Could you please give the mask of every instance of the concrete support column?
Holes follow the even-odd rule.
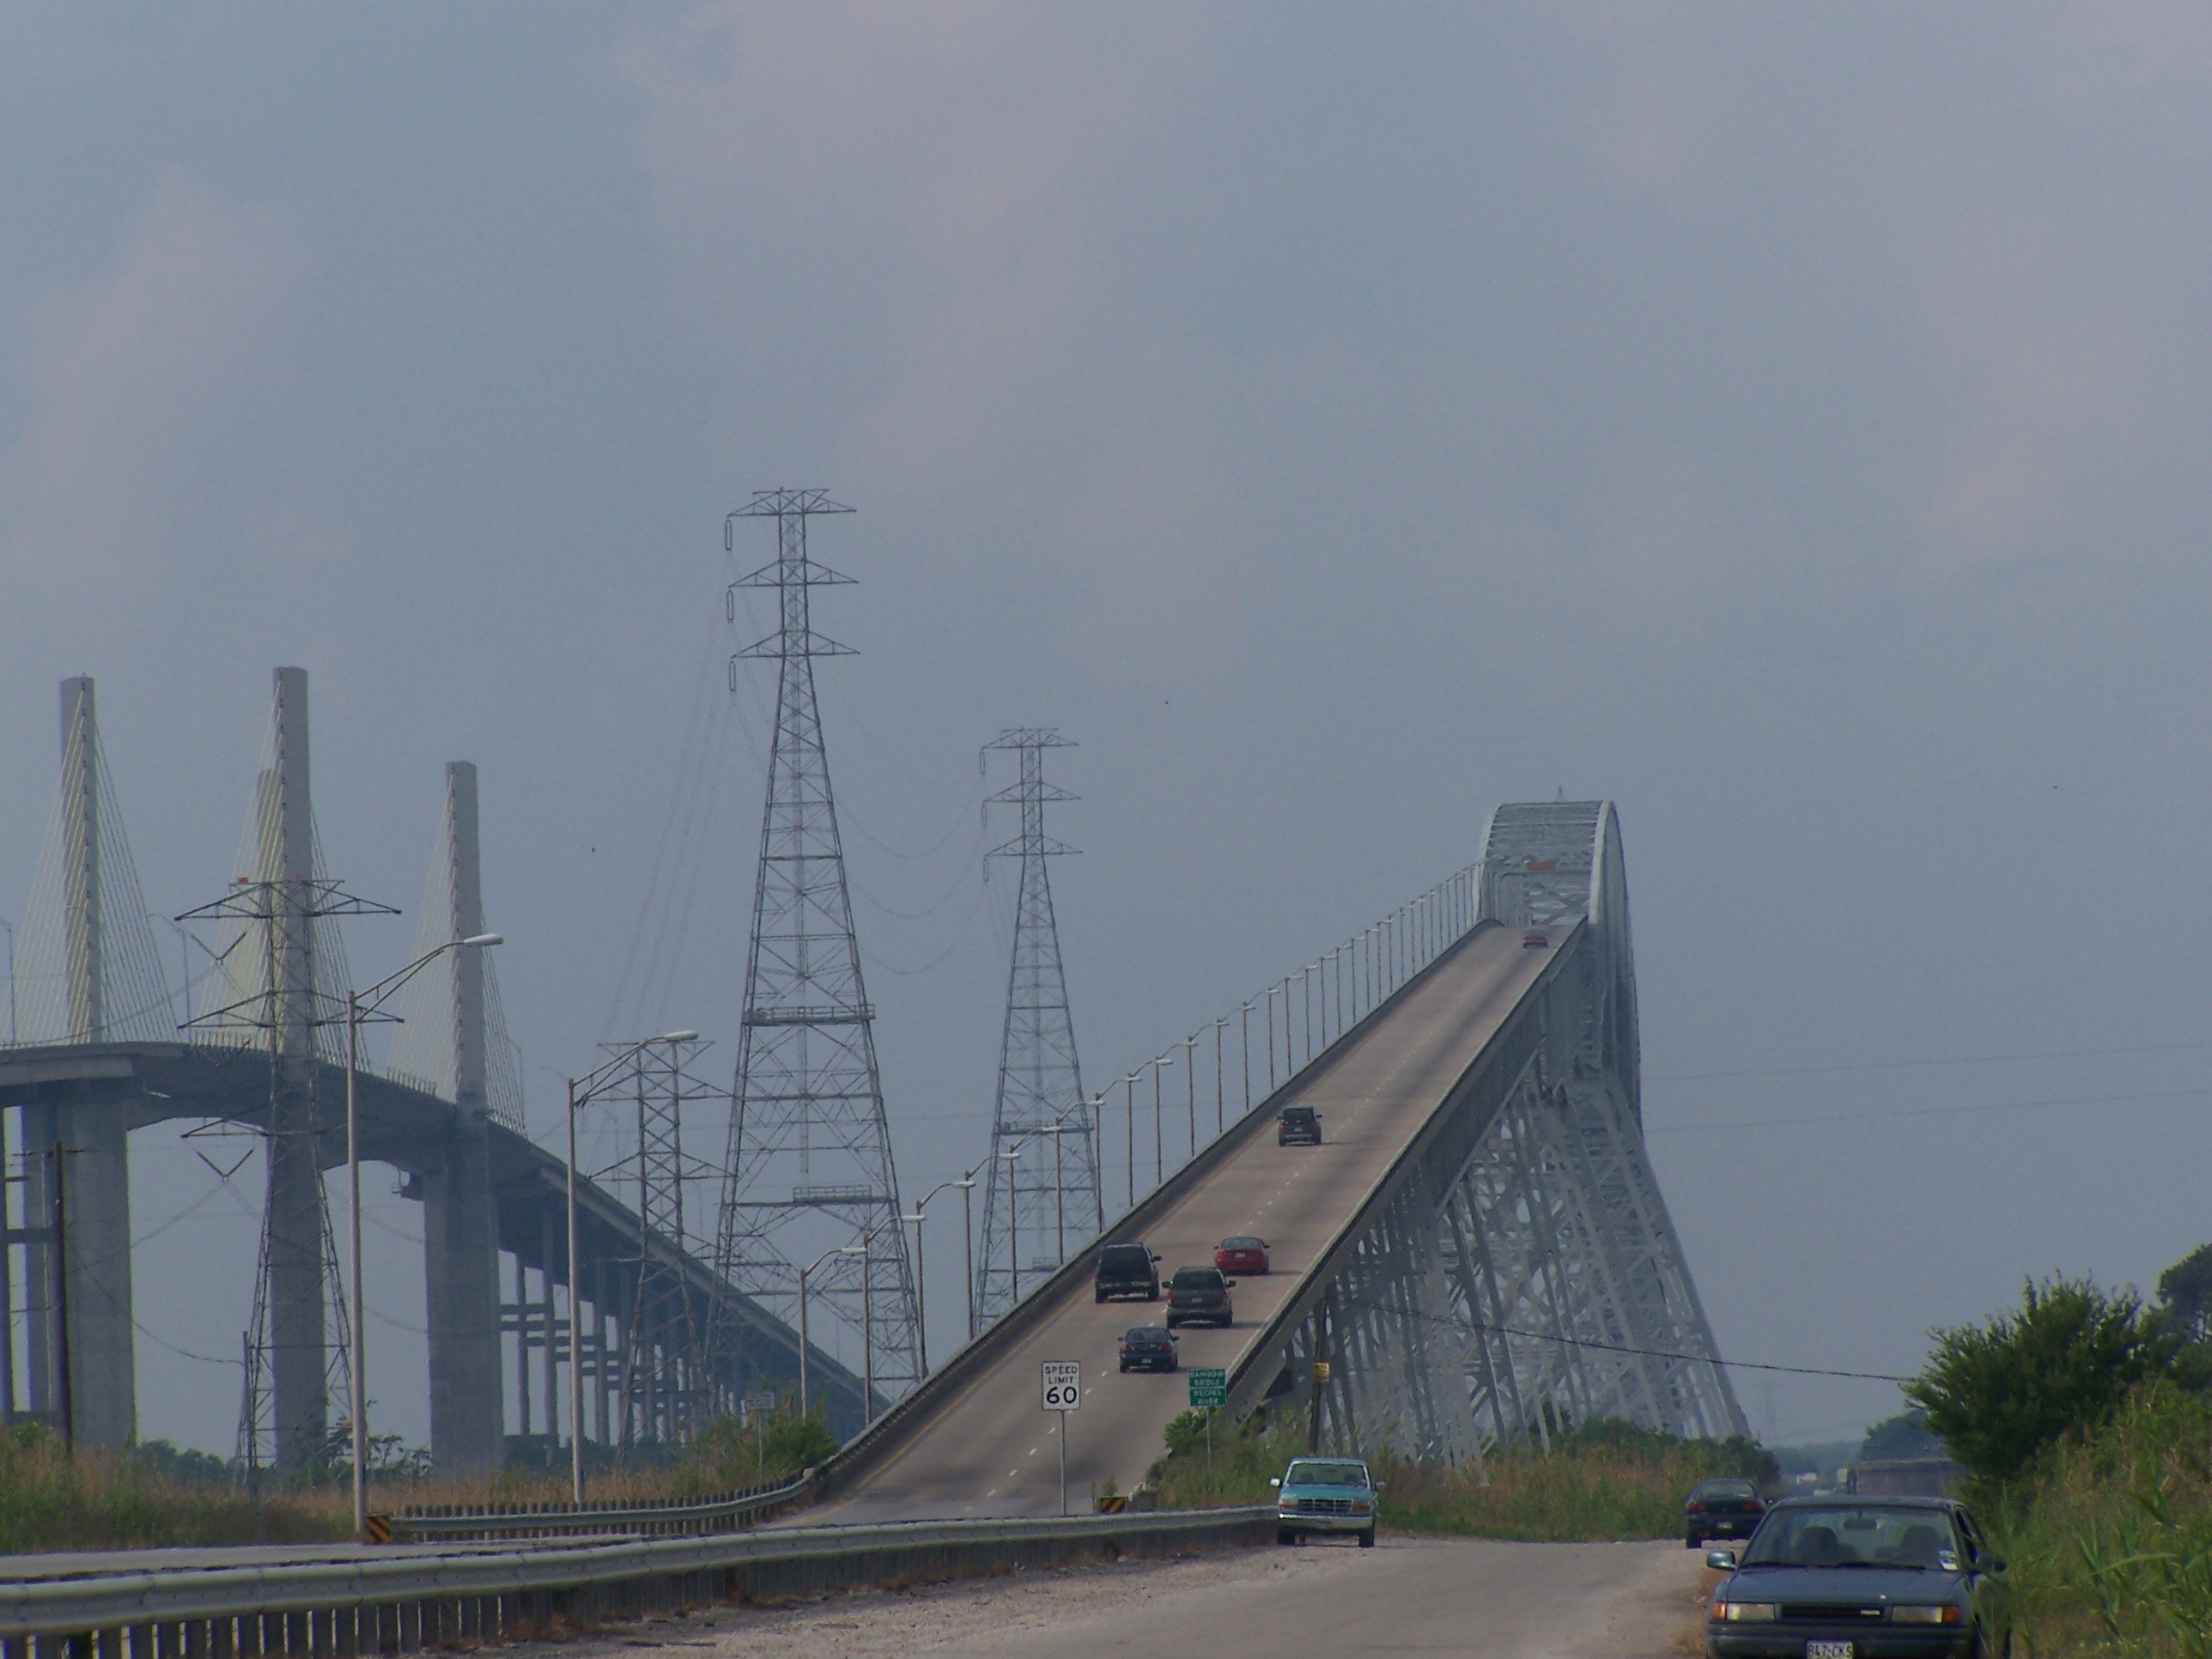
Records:
[[[453,970],[456,1117],[440,1170],[424,1177],[425,1267],[433,1460],[441,1471],[475,1473],[498,1468],[504,1455],[497,1211],[489,1176],[483,962],[480,950],[449,952]],[[469,938],[483,933],[477,768],[469,762],[447,765],[447,837],[453,912],[448,938]]]
[[[27,1152],[48,1152],[58,1140],[67,1149],[62,1159],[68,1230],[65,1269],[69,1282],[71,1391],[76,1440],[82,1445],[120,1449],[135,1437],[135,1359],[131,1310],[131,1243],[125,1109],[121,1102],[58,1107],[51,1115],[52,1134]],[[107,1039],[96,710],[93,680],[81,676],[62,681],[60,689],[66,1009],[70,1042],[90,1043]],[[43,1212],[33,1224],[47,1224]]]
[[[307,684],[303,668],[275,670],[275,764],[259,781],[258,877],[266,900],[268,973],[274,1004],[270,1011],[271,1075],[264,1241],[269,1267],[269,1327],[278,1466],[288,1474],[319,1461],[329,1429],[325,1293],[325,1254],[323,1194],[313,1089],[317,977],[313,924],[315,906]]]

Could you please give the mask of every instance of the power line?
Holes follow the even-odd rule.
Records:
[[[1900,1384],[1913,1381],[1911,1377],[1898,1375],[1754,1362],[1722,1360],[1710,1355],[1650,1349],[1465,1320],[1454,1316],[1418,1314],[1413,1316],[1436,1325],[1640,1357],[1653,1357],[1697,1364],[1709,1364],[1731,1369],[1804,1376],[1880,1381]],[[1407,1310],[1380,1303],[1346,1298],[1355,1305],[1400,1317],[1406,1316]]]
[[[2212,1047],[2212,1042],[2193,1042],[2150,1045],[2136,1045],[2056,1051],[1972,1055],[1900,1060],[1856,1062],[1778,1068],[1649,1075],[1644,1080],[1650,1083],[1759,1079],[1874,1070],[1886,1070],[2202,1050]]]
[[[2212,1097],[2212,1087],[2124,1094],[2003,1102],[1778,1119],[1695,1122],[1645,1130],[1647,1136],[1726,1130],[1774,1128],[2050,1108],[2130,1103]]]

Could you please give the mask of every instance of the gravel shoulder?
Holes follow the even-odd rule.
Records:
[[[1701,1587],[1698,1558],[1674,1543],[1540,1544],[1388,1537],[1372,1552],[1340,1545],[1261,1549],[1171,1561],[1125,1563],[842,1595],[785,1607],[729,1607],[611,1629],[604,1636],[524,1646],[550,1659],[636,1659],[642,1649],[672,1648],[673,1659],[869,1659],[931,1652],[1096,1658],[1100,1653],[1200,1652],[1208,1659],[1279,1658],[1291,1636],[1297,1650],[1339,1656],[1389,1653],[1481,1655],[1490,1659],[1680,1659],[1681,1633]]]

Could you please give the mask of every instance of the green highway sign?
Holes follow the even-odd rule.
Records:
[[[1226,1406],[1225,1370],[1199,1368],[1188,1372],[1189,1404],[1194,1408],[1218,1408]]]

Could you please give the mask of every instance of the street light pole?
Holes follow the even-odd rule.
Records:
[[[366,1471],[368,1441],[366,1416],[365,1302],[362,1273],[362,1226],[358,1103],[359,1037],[361,1023],[418,972],[450,950],[492,947],[504,942],[502,935],[488,933],[447,941],[364,991],[349,991],[347,1006],[346,1119],[349,1201],[350,1313],[349,1347],[353,1522],[357,1538],[367,1527]]]
[[[972,1219],[972,1194],[975,1182],[973,1171],[956,1184],[963,1194],[964,1256],[966,1290],[967,1336],[971,1342],[975,1336],[975,1268]]]
[[[567,1151],[566,1189],[569,1327],[568,1347],[572,1502],[580,1508],[585,1494],[583,1417],[580,1359],[580,1243],[578,1183],[577,1114],[607,1081],[622,1070],[642,1050],[655,1042],[681,1043],[697,1040],[698,1032],[686,1030],[642,1039],[626,1047],[582,1079],[567,1079]]]
[[[833,1256],[848,1256],[865,1254],[858,1246],[841,1246],[826,1250],[799,1274],[799,1379],[800,1417],[807,1416],[810,1409],[809,1322],[808,1286],[811,1275]]]

